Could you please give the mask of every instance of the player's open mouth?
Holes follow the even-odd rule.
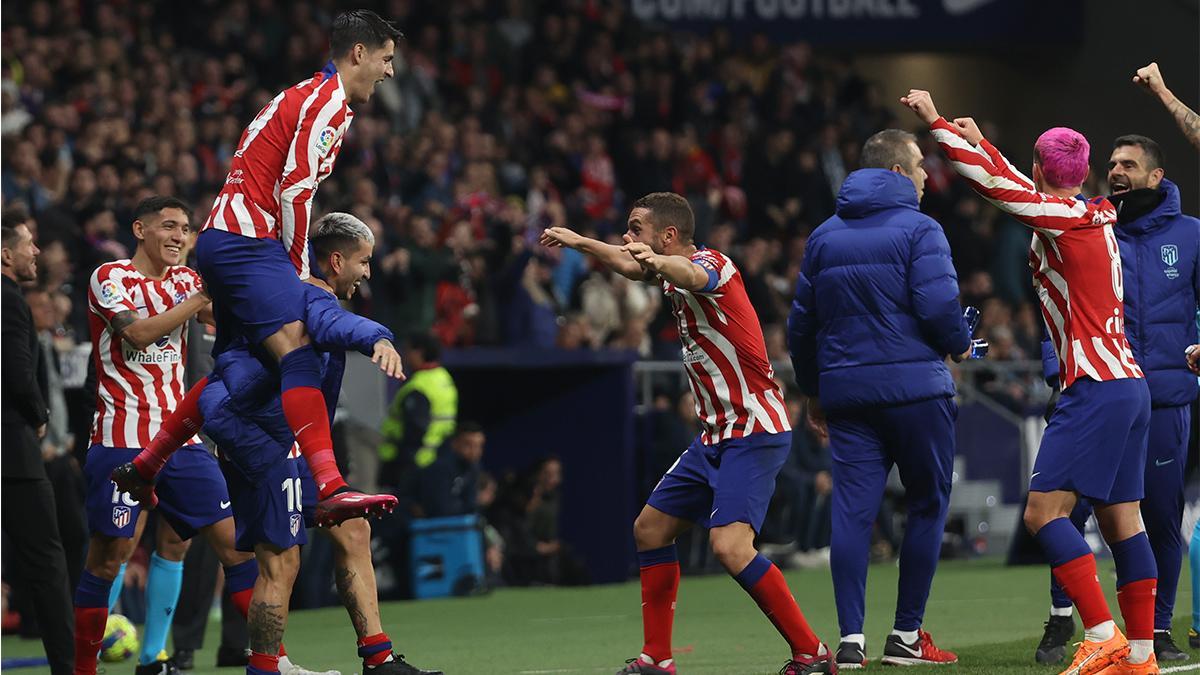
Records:
[[[1128,183],[1123,182],[1119,181],[1110,182],[1111,194],[1119,194],[1130,191],[1130,187]]]
[[[168,252],[174,254],[178,255],[181,251],[181,247],[169,245],[165,247]]]

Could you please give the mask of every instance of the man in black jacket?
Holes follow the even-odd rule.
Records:
[[[38,440],[45,432],[49,414],[38,378],[40,351],[30,312],[19,285],[36,280],[36,257],[39,252],[23,217],[6,213],[2,225],[2,266],[3,284],[0,358],[5,380],[2,394],[0,470],[0,509],[3,531],[12,543],[10,557],[15,585],[23,589],[31,600],[53,674],[67,675],[74,669],[73,618],[65,555],[57,525],[54,493],[46,474]]]

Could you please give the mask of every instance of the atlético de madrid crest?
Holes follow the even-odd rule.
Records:
[[[112,513],[112,521],[115,527],[120,528],[126,527],[131,522],[131,509],[126,506],[114,506]]]
[[[1173,244],[1161,245],[1160,252],[1161,261],[1168,267],[1163,271],[1169,279],[1175,279],[1179,277],[1179,271],[1174,267],[1179,259],[1178,247]]]
[[[301,514],[292,514],[290,518],[290,530],[293,537],[297,536],[302,525],[303,519]]]

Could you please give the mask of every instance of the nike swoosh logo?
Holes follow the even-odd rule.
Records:
[[[293,436],[298,436],[309,427],[315,423],[311,422],[304,425],[298,429],[293,432]]]
[[[231,502],[227,501],[221,501],[220,503],[220,507],[222,510],[230,508]]]
[[[710,517],[710,518],[715,517],[715,515],[719,509],[715,509],[711,512]]]
[[[899,641],[892,643],[897,646],[898,646],[911,655],[918,658],[921,657],[922,653],[921,649],[919,647],[915,650],[906,645]]]
[[[1031,475],[1031,479],[1036,477],[1036,476],[1040,475],[1041,472],[1036,472]]]
[[[1165,461],[1160,460],[1156,460],[1155,464],[1159,467],[1164,466],[1170,464],[1175,461],[1175,458],[1172,458]]]
[[[995,0],[942,0],[943,8],[950,16],[959,16],[973,12]]]

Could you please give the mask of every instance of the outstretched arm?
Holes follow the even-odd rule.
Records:
[[[633,280],[644,281],[649,278],[646,270],[627,252],[621,247],[583,236],[565,227],[551,227],[544,230],[539,240],[543,246],[572,248],[592,257],[619,274]]]
[[[1138,69],[1132,81],[1141,86],[1157,97],[1172,115],[1183,133],[1196,148],[1200,150],[1200,115],[1193,111],[1175,96],[1166,86],[1156,62],[1152,62],[1148,65]]]
[[[928,92],[920,90],[913,90],[900,100],[930,127],[931,133],[958,173],[983,197],[1024,224],[1049,236],[1056,236],[1083,223],[1083,217],[1088,211],[1088,204],[1082,200],[1066,198],[1039,192],[1030,179],[1022,174],[984,137],[972,118],[957,118],[952,125],[939,115]]]

